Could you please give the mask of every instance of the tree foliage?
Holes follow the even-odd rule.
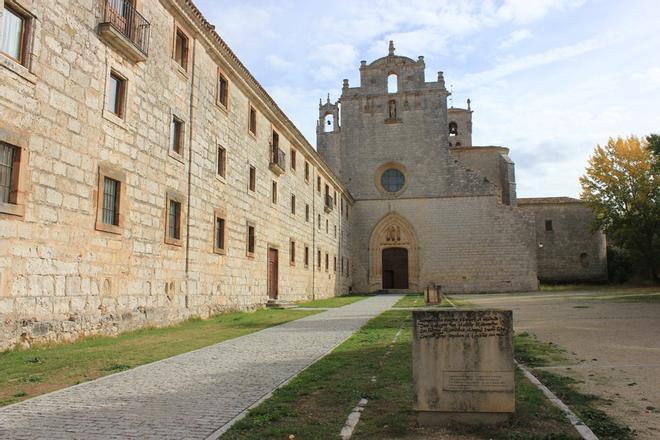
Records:
[[[646,140],[632,136],[625,139],[620,137],[616,139],[610,138],[606,146],[597,145],[590,159],[585,175],[580,178],[582,189],[582,198],[596,214],[595,226],[604,230],[609,239],[628,253],[642,274],[655,278],[660,256],[660,176],[658,166],[658,156],[653,153],[651,146],[655,141],[660,142],[660,137]]]

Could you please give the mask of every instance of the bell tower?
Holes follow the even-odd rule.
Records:
[[[329,93],[325,103],[319,100],[319,117],[316,130],[317,134],[317,149],[327,163],[335,173],[341,176],[341,156],[340,147],[341,149],[340,139],[341,129],[339,115],[339,101],[332,104]]]

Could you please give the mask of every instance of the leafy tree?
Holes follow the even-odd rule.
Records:
[[[654,156],[654,167],[656,171],[660,171],[660,135],[656,134],[652,134],[646,137],[649,147]]]
[[[616,139],[610,138],[606,146],[597,145],[586,169],[586,174],[580,178],[582,189],[582,199],[596,214],[595,227],[600,228],[608,235],[608,239],[628,253],[641,274],[656,280],[660,257],[660,174],[658,168],[658,156],[653,154],[650,145],[654,142],[660,142],[660,137],[642,141],[634,135],[625,139],[620,137]]]

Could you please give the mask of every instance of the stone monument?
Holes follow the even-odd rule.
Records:
[[[512,336],[513,326],[512,311],[488,309],[426,309],[413,312],[413,406],[418,414],[418,420],[421,425],[440,425],[450,422],[477,424],[499,423],[506,420],[515,409],[513,346]]]

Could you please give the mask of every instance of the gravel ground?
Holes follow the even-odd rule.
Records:
[[[540,340],[552,342],[567,350],[568,361],[563,365],[550,367],[554,371],[585,382],[580,387],[581,391],[594,394],[611,401],[611,405],[606,405],[601,408],[614,418],[637,430],[639,439],[654,440],[660,438],[660,303],[618,303],[590,300],[585,297],[609,294],[604,292],[581,292],[482,295],[461,295],[456,298],[464,298],[481,307],[511,308],[514,312],[514,327],[517,332],[527,331],[536,335]]]

